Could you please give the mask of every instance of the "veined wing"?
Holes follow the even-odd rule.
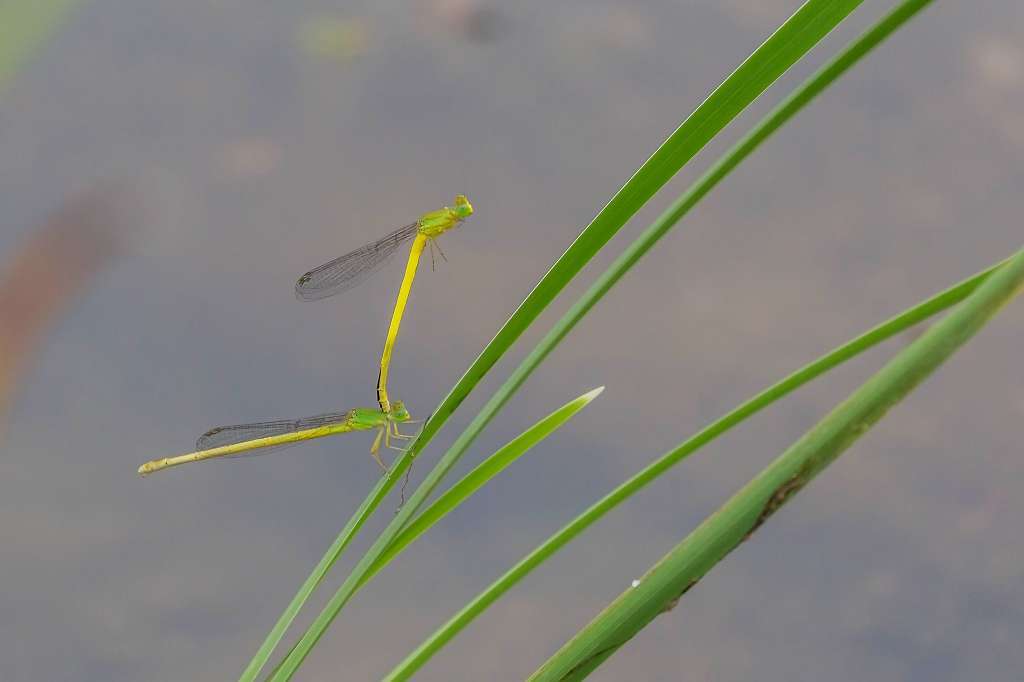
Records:
[[[416,222],[402,227],[377,241],[362,247],[316,268],[301,276],[295,286],[296,295],[299,299],[309,301],[322,299],[340,293],[356,286],[386,262],[395,252],[401,244],[415,236],[420,225]]]
[[[196,442],[196,452],[263,438],[312,429],[330,425],[344,423],[350,416],[349,412],[334,412],[293,420],[277,420],[237,425],[216,427],[201,435]],[[284,449],[304,441],[287,443],[265,447],[226,456],[226,458],[251,456],[266,454]]]

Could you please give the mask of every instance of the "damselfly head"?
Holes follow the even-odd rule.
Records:
[[[390,417],[393,421],[402,422],[411,420],[411,416],[402,401],[396,401],[392,406]]]
[[[472,215],[474,211],[473,207],[465,195],[460,194],[455,197],[455,204],[452,210],[457,216],[459,220],[463,220]]]

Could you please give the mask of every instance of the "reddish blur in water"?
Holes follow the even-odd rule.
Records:
[[[44,346],[47,334],[90,284],[96,274],[108,266],[121,251],[127,222],[125,190],[106,187],[88,191],[70,198],[54,212],[46,222],[30,232],[26,239],[0,266],[0,426],[3,422],[18,387],[29,371],[36,353]]]

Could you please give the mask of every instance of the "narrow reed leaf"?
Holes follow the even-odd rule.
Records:
[[[240,677],[240,682],[252,682],[256,680],[261,670],[272,655],[274,650],[288,628],[309,597],[321,582],[365,521],[380,502],[395,480],[397,475],[392,466],[392,473],[379,479],[370,493],[350,519],[302,585],[277,621]]]
[[[955,309],[897,355],[714,513],[568,642],[529,678],[532,682],[564,682],[583,679],[661,613],[674,609],[681,597],[717,563],[756,532],[763,523],[864,434],[982,328],[1001,308],[1024,289],[1024,248],[1003,265]]]
[[[450,488],[425,510],[410,522],[368,571],[362,583],[369,581],[378,571],[445,516],[533,447],[553,433],[603,392],[604,387],[599,387],[571,401],[535,424],[490,456]]]
[[[833,350],[801,368],[713,422],[621,484],[537,547],[461,609],[394,668],[385,679],[391,681],[408,679],[441,648],[502,595],[550,557],[623,502],[636,494],[679,462],[750,417],[823,374],[921,322],[957,304],[972,293],[996,270],[1009,261],[1003,261],[918,304]]]

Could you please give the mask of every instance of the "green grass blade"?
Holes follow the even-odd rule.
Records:
[[[892,318],[801,368],[713,422],[614,489],[532,551],[471,601],[412,652],[384,678],[390,682],[408,679],[441,648],[487,608],[534,569],[623,502],[633,496],[679,462],[743,421],[823,374],[938,313],[955,305],[971,294],[997,269],[1009,261],[1003,261],[961,282]]]
[[[543,665],[529,680],[536,682],[580,680],[661,613],[674,607],[678,600],[720,560],[753,534],[764,522],[849,447],[985,325],[1004,306],[1024,288],[1024,250],[1020,251],[1005,265],[999,268],[966,300],[895,357],[752,480],[645,574],[636,586],[623,593]]]
[[[310,596],[319,585],[342,553],[397,479],[397,473],[380,478],[369,494],[364,500],[307,578],[279,618],[239,678],[239,682],[254,682],[277,646],[287,629]]]
[[[372,504],[364,505],[368,516],[379,501],[487,372],[571,280],[636,211],[727,124],[860,4],[860,0],[808,0],[698,107],[621,188],[548,271],[438,406],[406,453],[396,461],[383,489]],[[363,575],[393,540],[467,446],[475,434],[459,441],[429,474],[402,511],[391,522],[277,670],[273,680],[289,679],[328,625],[363,580]],[[478,416],[472,427],[478,433],[497,410],[493,408]],[[510,391],[497,408],[511,395]]]
[[[72,9],[78,4],[77,0],[0,0],[0,93],[17,73],[59,28],[69,17]]]
[[[603,392],[604,387],[599,387],[573,400],[536,423],[485,460],[455,484],[406,526],[365,575],[362,584],[368,581],[384,566],[436,523],[524,454],[564,424]]]

